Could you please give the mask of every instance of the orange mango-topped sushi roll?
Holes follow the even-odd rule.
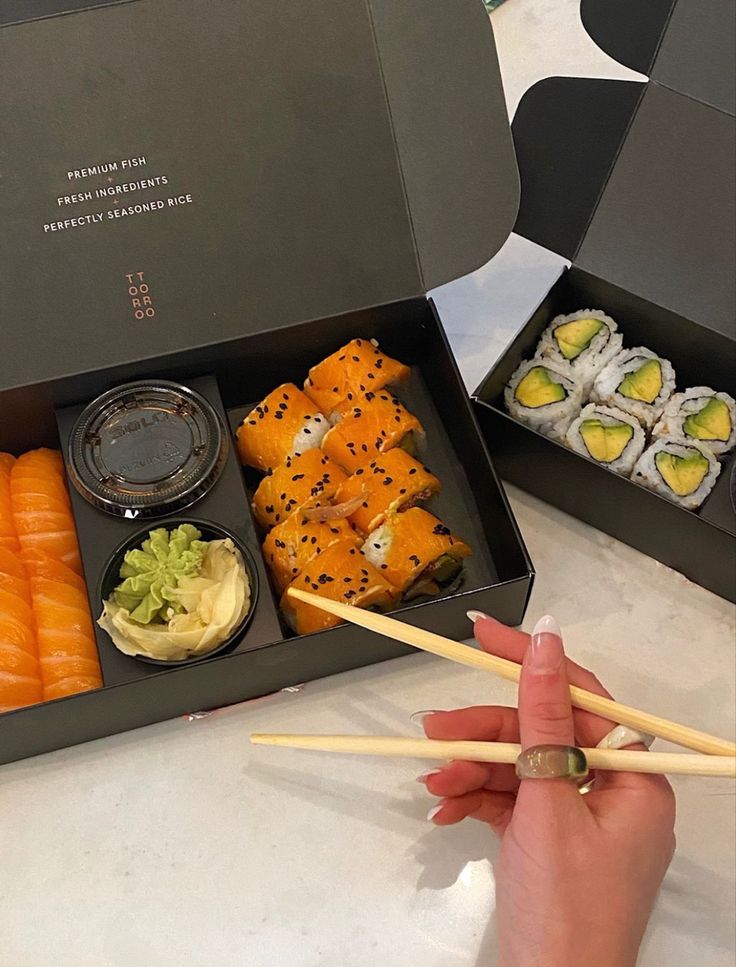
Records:
[[[379,455],[397,446],[410,450],[415,450],[418,437],[423,437],[424,431],[420,421],[403,406],[399,400],[385,390],[377,393],[369,393],[339,419],[323,438],[322,447],[325,453],[348,472],[353,473]]]
[[[271,530],[263,544],[264,557],[270,569],[277,587],[280,592],[302,572],[305,567],[316,557],[334,544],[346,542],[357,548],[362,543],[361,539],[345,519],[336,519],[328,521],[311,520],[297,512]]]
[[[261,481],[253,496],[252,507],[254,515],[261,526],[267,528],[283,522],[290,514],[316,503],[327,502],[333,498],[338,488],[347,478],[342,469],[319,449],[310,449],[299,455],[287,457],[286,461]]]
[[[399,592],[410,597],[422,594],[436,594],[453,582],[461,570],[463,559],[472,553],[471,548],[455,535],[437,518],[423,509],[416,507],[401,513],[390,515],[383,524],[369,535],[362,548],[366,557]]]
[[[281,607],[290,625],[297,634],[302,635],[329,628],[341,623],[340,619],[319,609],[290,597],[289,589],[296,588],[361,608],[380,610],[386,610],[391,607],[397,596],[395,589],[376,568],[372,566],[352,541],[343,541],[332,546],[310,561],[299,576],[289,585],[281,599]]]
[[[357,399],[368,392],[375,392],[389,385],[396,384],[407,378],[410,372],[410,368],[383,353],[374,341],[359,338],[353,340],[312,368],[304,384],[305,392],[323,412],[329,416],[345,401],[351,402],[353,398]]]
[[[244,418],[236,432],[237,448],[242,463],[265,472],[271,471],[283,464],[288,457],[304,453],[319,446],[329,426],[327,418],[305,394],[292,383],[285,383],[275,389]]]
[[[338,504],[361,498],[359,505],[348,517],[351,522],[362,534],[367,534],[381,524],[390,513],[407,509],[439,492],[441,482],[429,470],[403,449],[395,447],[354,472],[337,490],[334,501]]]

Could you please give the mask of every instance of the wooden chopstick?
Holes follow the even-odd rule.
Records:
[[[253,744],[285,747],[328,752],[394,757],[414,757],[441,760],[458,760],[500,763],[515,763],[521,751],[521,745],[502,743],[467,741],[444,741],[386,736],[275,734],[251,734],[250,740]],[[656,774],[676,774],[736,778],[736,757],[595,749],[583,749],[591,769],[597,769]]]
[[[521,665],[402,622],[385,615],[364,610],[298,589],[291,589],[288,593],[291,597],[330,613],[346,621],[428,652],[468,666],[495,673],[504,678],[519,683]],[[736,756],[736,743],[731,742],[597,695],[577,686],[570,685],[571,703],[578,708],[592,712],[617,723],[639,730],[702,753],[721,756]]]

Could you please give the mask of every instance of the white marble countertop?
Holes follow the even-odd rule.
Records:
[[[494,964],[494,844],[485,827],[472,822],[440,831],[425,821],[431,799],[414,779],[423,769],[421,762],[339,757],[248,747],[250,731],[280,731],[409,733],[411,711],[515,699],[511,686],[426,655],[417,655],[332,678],[190,722],[182,719],[0,768],[0,960],[9,967],[259,967],[481,967]],[[562,622],[570,655],[595,669],[619,698],[724,735],[734,730],[734,608],[664,566],[514,489],[511,500],[538,572],[526,625],[548,610]],[[663,889],[641,957],[642,967],[732,967],[734,954],[735,858],[734,785],[720,780],[678,780],[678,850]],[[440,309],[469,386],[473,387],[549,285],[561,261],[513,237],[492,265],[436,293]],[[493,14],[510,106],[536,77],[558,72],[632,77],[596,50],[577,24],[575,0],[513,0]]]

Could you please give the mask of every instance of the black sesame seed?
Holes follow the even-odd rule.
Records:
[[[276,419],[281,420],[283,417],[283,413],[279,411],[278,413],[277,411],[274,415]]]
[[[249,420],[249,425],[255,426],[256,425],[256,421],[254,420]]]
[[[352,358],[353,361],[357,362],[361,361],[360,360],[359,356],[355,355],[353,355]]]
[[[305,535],[301,537],[300,542],[302,543],[306,543],[309,539],[307,535]]]
[[[399,490],[400,495],[405,495],[407,492],[407,488],[400,488],[400,492]]]
[[[310,429],[305,427],[303,430],[304,433],[309,435],[311,434],[311,430]]]
[[[409,471],[409,475],[413,475],[417,473],[417,469],[415,468],[411,468]]]
[[[279,403],[279,409],[283,411],[288,409],[288,405],[286,403],[282,402],[283,403]]]
[[[343,580],[343,582],[347,584],[352,583],[352,578],[350,577],[344,577]]]

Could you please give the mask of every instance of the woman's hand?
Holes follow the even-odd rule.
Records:
[[[671,787],[663,776],[608,772],[599,772],[593,789],[584,797],[569,780],[517,780],[513,766],[456,761],[425,776],[427,789],[442,800],[430,815],[436,825],[450,825],[470,816],[488,823],[503,841],[496,869],[496,903],[501,967],[630,967],[636,963],[639,946],[662,880],[674,852],[675,801]],[[569,683],[603,695],[608,694],[590,672],[565,659],[561,638],[548,630],[556,628],[553,619],[543,619],[532,638],[483,615],[475,618],[475,636],[486,652],[523,663],[518,710],[492,706],[428,713],[423,720],[426,735],[433,739],[520,742],[524,748],[540,743],[595,747],[615,724],[590,713],[570,708]]]

